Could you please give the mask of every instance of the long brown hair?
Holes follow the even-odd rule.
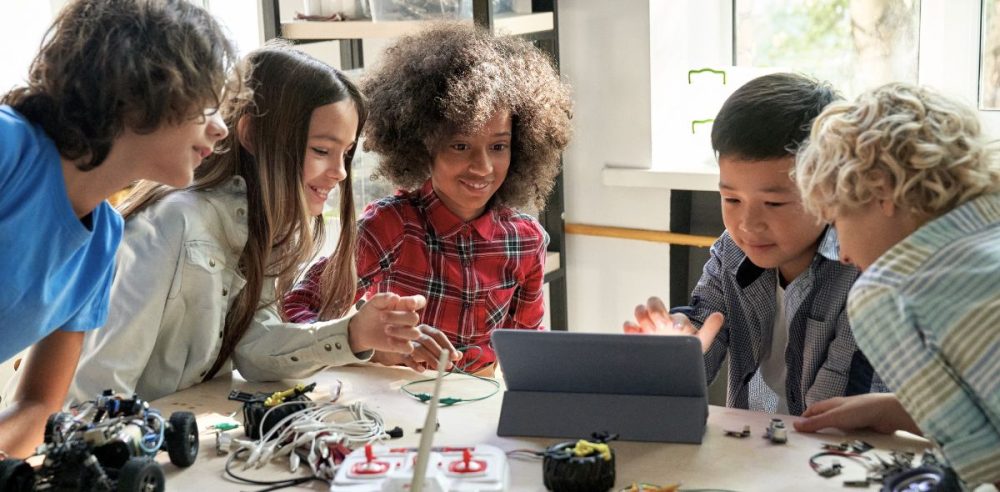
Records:
[[[237,269],[246,277],[246,284],[226,316],[222,349],[204,380],[211,379],[229,358],[253,319],[255,312],[262,307],[261,293],[266,277],[276,277],[278,302],[323,243],[324,225],[322,216],[313,217],[309,215],[303,188],[303,165],[311,114],[315,108],[350,98],[358,114],[358,137],[367,117],[367,103],[357,87],[341,72],[306,54],[279,43],[272,43],[247,56],[245,84],[253,91],[252,101],[229,101],[223,115],[230,132],[224,144],[232,151],[214,155],[196,170],[194,183],[186,189],[196,191],[216,186],[236,175],[245,178],[247,189],[249,236]],[[335,275],[327,275],[341,315],[349,309],[356,287],[354,259],[356,231],[351,175],[352,150],[345,160],[346,178],[339,183],[341,229],[336,249],[328,267]],[[125,219],[174,191],[164,186],[143,183],[127,198],[120,208]],[[242,146],[237,124],[242,118],[246,118],[244,139],[249,148]]]

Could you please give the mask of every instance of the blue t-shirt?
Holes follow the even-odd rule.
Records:
[[[121,217],[105,200],[83,221],[76,217],[68,197],[58,150],[42,129],[8,106],[0,106],[0,274],[3,278],[0,282],[0,361],[6,360],[58,329],[73,331],[89,330],[102,326],[107,318],[109,294],[114,272],[115,253],[122,236],[123,222]]]

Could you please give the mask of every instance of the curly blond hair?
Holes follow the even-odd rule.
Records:
[[[827,107],[813,123],[810,139],[798,155],[795,176],[806,209],[826,222],[846,211],[854,210],[876,199],[891,199],[896,206],[925,219],[934,218],[977,196],[1000,189],[1000,176],[996,148],[984,139],[976,113],[966,106],[929,89],[903,83],[891,83],[860,95],[855,102],[836,102]]]
[[[519,38],[494,36],[485,30],[460,23],[447,22],[437,24],[417,34],[403,37],[387,49],[380,64],[362,79],[362,90],[369,99],[370,114],[364,134],[364,149],[381,154],[376,174],[389,180],[394,186],[410,190],[419,188],[429,177],[435,151],[445,139],[457,132],[472,133],[482,127],[497,111],[510,110],[513,122],[512,158],[506,179],[494,197],[495,203],[515,207],[532,206],[542,209],[559,171],[559,157],[571,138],[572,104],[568,85],[562,82],[548,57],[528,42]]]

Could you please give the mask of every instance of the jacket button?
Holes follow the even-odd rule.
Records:
[[[336,344],[335,342],[335,347],[339,350],[343,349],[342,348],[342,344],[338,342]]]
[[[245,215],[245,210],[242,208],[238,208],[236,212],[238,216],[242,216],[241,217]]]
[[[291,361],[296,362],[300,361],[299,360],[299,358],[295,356],[292,356],[291,359]]]
[[[228,294],[228,290],[225,288],[222,289],[222,294],[223,296],[227,296]]]
[[[325,344],[324,347],[325,350],[329,352],[330,351],[332,350],[332,346],[329,344]]]
[[[214,259],[210,259],[209,262],[210,267],[215,267],[216,264]]]

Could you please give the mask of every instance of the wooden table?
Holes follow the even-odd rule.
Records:
[[[928,441],[909,435],[888,436],[872,433],[799,434],[791,428],[792,417],[783,417],[788,429],[788,443],[780,446],[762,438],[763,432],[773,415],[712,406],[702,445],[625,442],[611,442],[618,461],[616,490],[635,482],[665,484],[681,482],[685,489],[773,490],[844,490],[843,480],[862,478],[864,473],[860,466],[841,458],[845,473],[829,479],[818,476],[808,465],[808,458],[821,450],[822,444],[862,438],[882,450],[922,451]],[[317,382],[317,393],[328,393],[337,380],[344,382],[340,402],[363,400],[384,417],[387,427],[401,426],[405,437],[388,442],[395,446],[417,446],[420,434],[414,431],[422,426],[427,406],[400,393],[399,386],[422,376],[405,369],[374,366],[332,368],[308,380]],[[540,450],[561,440],[537,438],[502,438],[495,435],[501,403],[501,393],[487,400],[440,408],[438,414],[440,427],[435,437],[435,445],[462,446],[486,443],[507,451],[528,448]],[[202,430],[240,409],[240,403],[226,400],[231,389],[238,388],[247,391],[270,391],[287,388],[291,384],[250,384],[237,378],[221,377],[151,403],[166,415],[173,411],[186,410],[195,412]],[[201,448],[197,463],[188,469],[179,469],[170,464],[163,452],[158,459],[164,464],[168,490],[253,490],[261,487],[235,483],[223,477],[223,467],[227,456],[218,456],[212,430],[201,435]],[[543,490],[541,461],[510,459],[512,490],[527,491]],[[472,397],[489,391],[491,387],[485,383],[446,379],[442,389],[442,396]],[[287,462],[276,460],[263,468],[245,473],[256,478],[274,480],[289,477]],[[741,430],[745,424],[751,426],[752,436],[742,439],[724,436],[724,430]],[[327,490],[323,483],[313,482],[306,489]]]

